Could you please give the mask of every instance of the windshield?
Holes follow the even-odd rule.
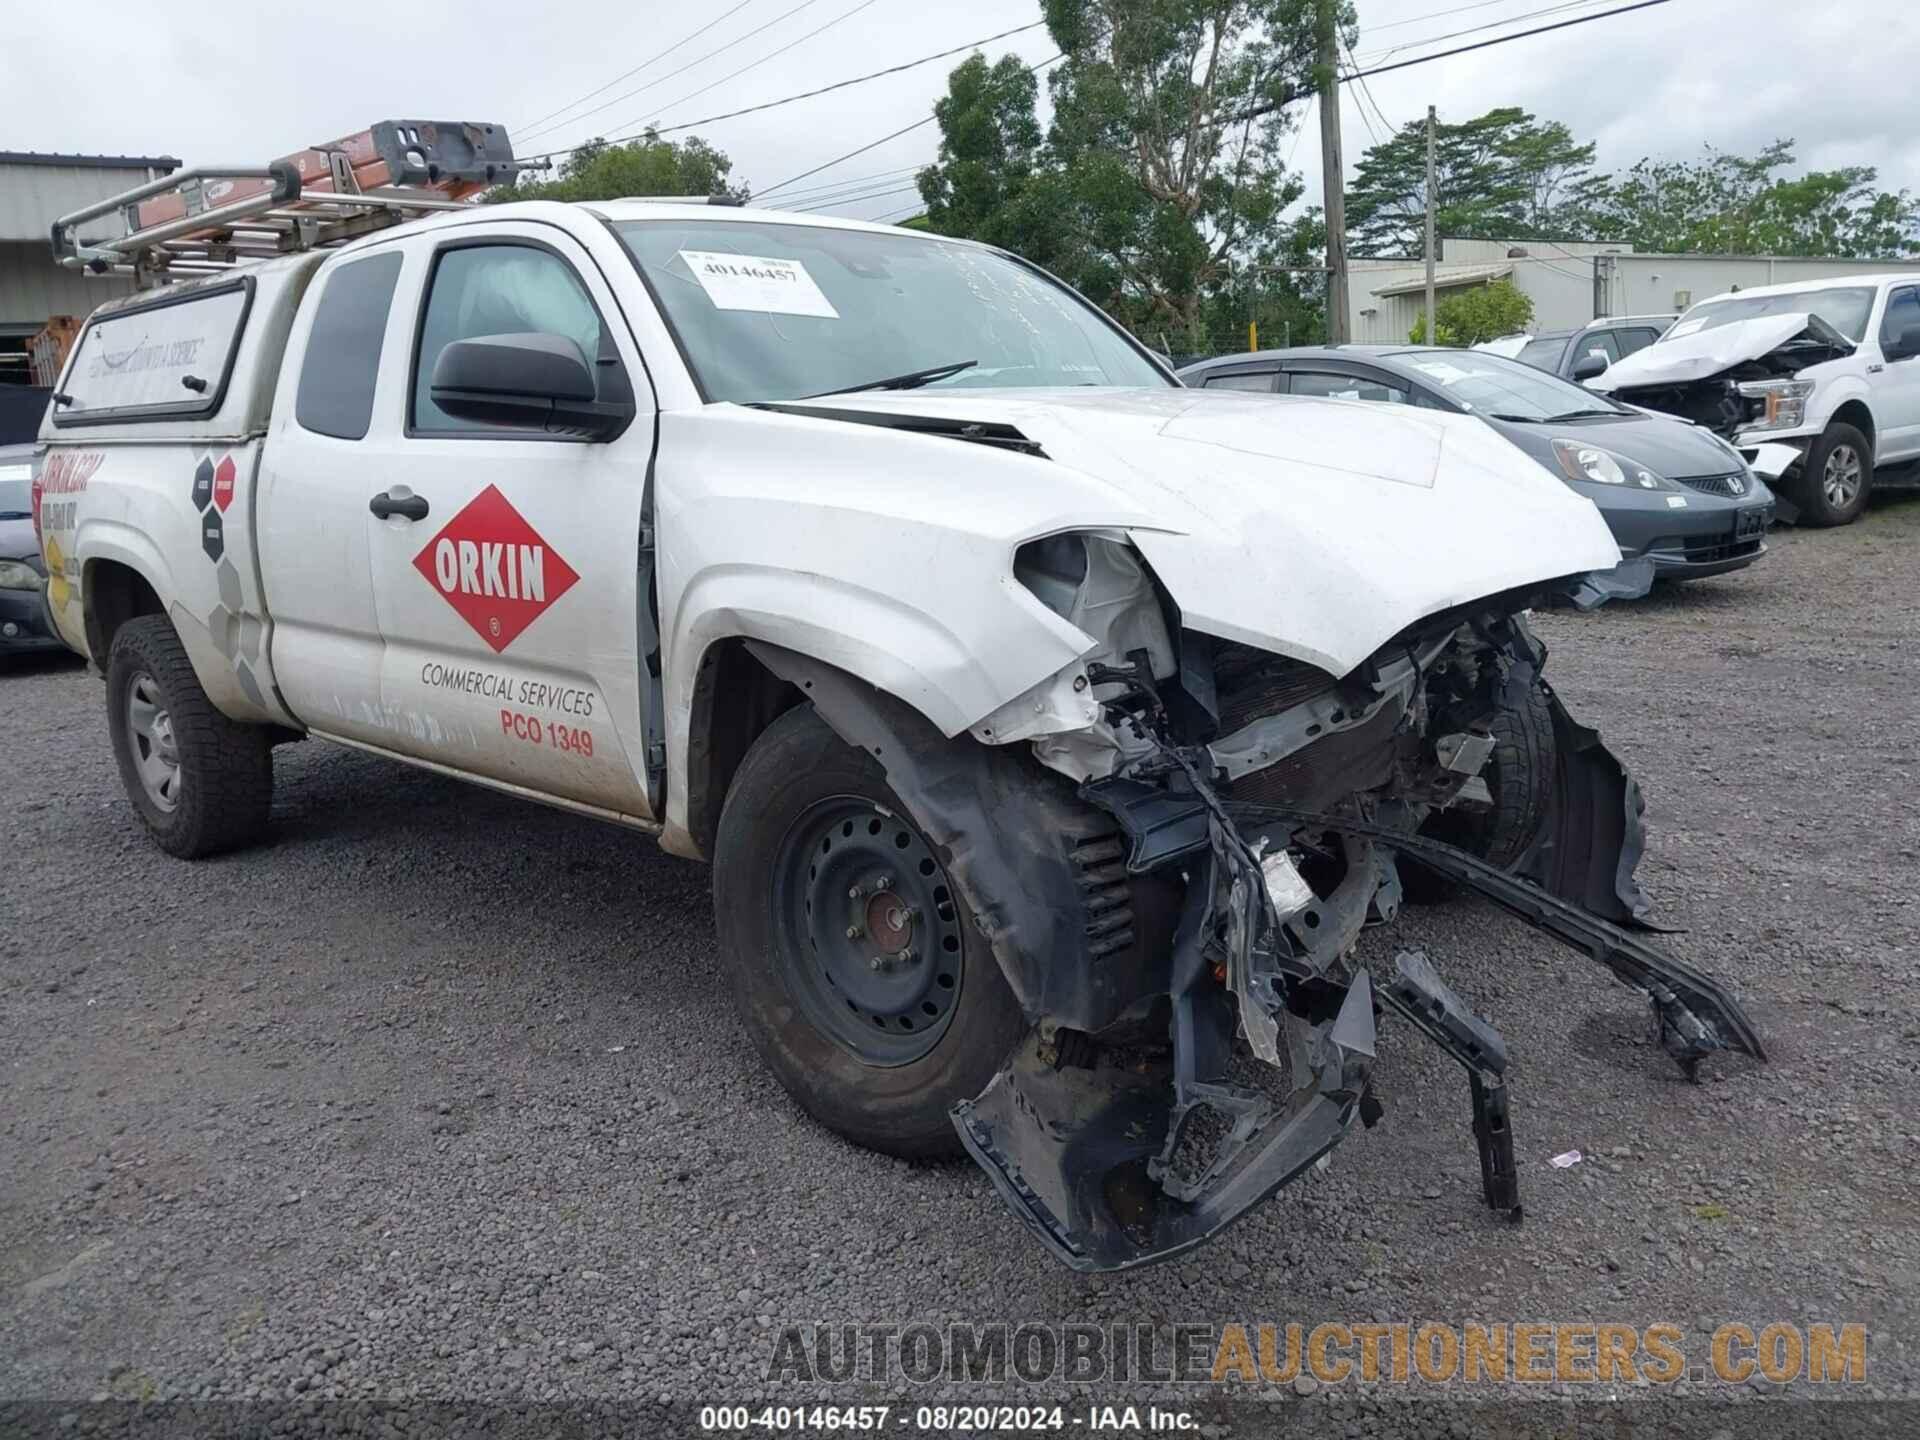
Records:
[[[1552,337],[1535,339],[1523,347],[1515,357],[1519,362],[1542,370],[1556,371],[1569,337],[1564,334]]]
[[[877,233],[816,226],[724,221],[639,220],[614,226],[646,278],[708,400],[748,403],[792,400],[894,380],[932,389],[1074,386],[1169,386],[1171,380],[1101,314],[1062,287],[1021,264],[988,251],[907,232]],[[927,370],[946,371],[932,379],[916,379]]]
[[[1662,338],[1669,341],[1738,321],[1803,312],[1816,315],[1857,345],[1863,340],[1876,292],[1872,286],[1804,290],[1760,296],[1734,296],[1703,302],[1689,310]]]
[[[1406,353],[1399,357],[1429,384],[1473,412],[1531,421],[1582,413],[1620,414],[1625,412],[1601,395],[1515,360],[1469,350],[1435,350]]]

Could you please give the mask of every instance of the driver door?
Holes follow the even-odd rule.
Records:
[[[653,391],[611,290],[589,254],[561,230],[540,223],[498,222],[439,230],[406,241],[420,304],[407,318],[408,384],[392,387],[385,444],[362,484],[373,506],[370,545],[382,639],[381,694],[395,719],[393,747],[459,772],[633,817],[653,815],[651,707],[642,636],[652,636],[649,585],[643,584],[642,511],[655,431]],[[617,439],[600,442],[456,418],[433,403],[434,364],[450,342],[504,334],[558,336],[575,346],[606,394],[610,369],[622,369],[639,413]]]

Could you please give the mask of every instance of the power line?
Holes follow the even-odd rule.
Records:
[[[584,95],[518,128],[530,135],[537,132],[546,122],[658,62],[754,2],[754,0],[741,0],[738,4],[666,49]]]
[[[1402,51],[1545,17],[1606,3],[1608,0],[1564,0],[1557,4],[1450,32],[1423,37],[1379,50],[1369,51],[1369,62],[1384,59]]]
[[[814,4],[819,0],[803,0],[798,4],[762,25],[732,40],[667,74],[656,78],[555,125],[538,126],[524,138],[530,139],[544,130],[551,130],[586,119],[668,80],[675,78],[776,25]]]
[[[835,17],[817,28],[760,58],[723,77],[658,108],[662,110],[669,110],[711,90],[756,68],[842,23],[877,2],[877,0],[861,0],[853,8]],[[711,123],[712,119],[732,117],[722,116],[671,127],[666,130],[690,129],[692,125]],[[743,114],[784,102],[771,102],[767,105],[750,107],[730,113],[734,115]]]
[[[811,90],[716,115],[664,127],[649,127],[649,129],[624,135],[609,137],[609,143],[616,143],[637,138],[648,133],[663,135],[698,128],[725,120],[763,111],[835,91],[908,70],[927,63],[966,51],[972,50],[989,43],[1036,28],[1045,23],[1044,21],[1036,21],[1019,27],[977,39],[955,47],[880,70],[834,83]],[[555,155],[565,154],[578,147],[563,148],[537,155],[520,158],[525,159],[550,158]],[[925,119],[905,129],[910,129],[932,122],[934,116],[930,114]],[[875,1],[866,0],[863,5],[856,7],[856,11]],[[856,151],[843,158],[848,158],[864,151]],[[843,19],[856,12],[851,12],[838,18]],[[907,133],[903,129],[895,134]],[[810,170],[806,175],[817,173]],[[805,178],[805,174],[794,178]],[[771,59],[771,55],[765,58]],[[823,169],[828,167],[817,167]]]
[[[933,123],[937,116],[931,114],[866,144],[755,193],[757,198],[761,198],[820,172],[833,167],[912,131]],[[1064,51],[1028,67],[1029,73],[1035,73],[1064,58]]]
[[[1350,72],[1336,77],[1339,84],[1404,69],[1522,39],[1666,4],[1672,0],[1638,0],[1638,2],[1595,14],[1584,15],[1508,35],[1497,36],[1473,44],[1393,63]],[[1233,123],[1271,113],[1298,99],[1305,98],[1304,93],[1290,89],[1273,101],[1227,118],[1224,123]]]
[[[836,206],[865,202],[911,192],[918,193],[918,185],[905,185],[808,205],[789,207],[796,213],[808,213],[832,208]]]
[[[790,198],[840,190],[882,179],[892,178],[925,168],[928,161],[872,173],[858,177],[850,177],[844,180],[805,187],[790,193]]]
[[[1464,5],[1384,23],[1365,27],[1358,33],[1368,35],[1384,30],[1399,28],[1435,19],[1441,19],[1466,12],[1488,8],[1494,5],[1515,3],[1515,0],[1478,0],[1478,3]]]
[[[1638,0],[1638,2],[1602,12],[1584,15],[1508,35],[1497,36],[1474,44],[1390,64],[1377,66],[1340,77],[1343,82],[1386,73],[1534,36],[1613,17],[1668,3],[1672,0]]]

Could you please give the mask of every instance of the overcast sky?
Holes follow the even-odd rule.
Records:
[[[0,149],[175,154],[192,163],[252,163],[389,118],[503,120],[522,155],[585,139],[698,120],[958,46],[1038,20],[1038,0],[708,0],[698,7],[647,0],[466,0],[458,9],[357,3],[154,7],[150,0],[92,0],[85,5],[16,0],[8,6],[0,85],[7,99]],[[1920,4],[1913,0],[1674,0],[1661,6],[1398,71],[1346,89],[1342,122],[1349,173],[1375,131],[1421,117],[1430,102],[1450,121],[1516,103],[1598,142],[1601,165],[1623,167],[1644,155],[1693,156],[1704,143],[1744,152],[1792,134],[1807,165],[1876,164],[1884,183],[1920,191],[1920,129],[1913,106],[1920,66]],[[735,175],[760,191],[926,116],[960,55],[818,98],[698,129],[735,161]],[[1358,0],[1361,65],[1378,65],[1629,2],[1620,0]],[[930,123],[778,192],[781,200],[863,217],[894,217],[917,209],[910,168],[934,158],[938,129]],[[1291,160],[1319,195],[1319,131],[1310,106],[1299,106]],[[984,47],[1042,62],[1054,51],[1038,27]]]

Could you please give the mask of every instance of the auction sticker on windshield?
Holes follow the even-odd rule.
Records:
[[[729,253],[682,250],[678,252],[716,308],[838,319],[839,315],[802,263],[794,260]]]

